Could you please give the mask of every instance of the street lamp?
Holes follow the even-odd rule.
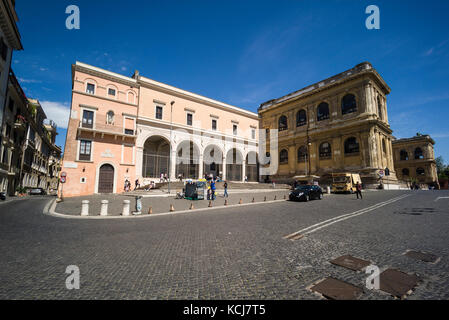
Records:
[[[171,104],[170,121],[170,135],[169,148],[170,152],[169,152],[168,171],[168,194],[170,194],[170,189],[171,171],[171,164],[172,146],[172,118],[173,106],[175,102],[176,101],[171,101],[170,106]]]

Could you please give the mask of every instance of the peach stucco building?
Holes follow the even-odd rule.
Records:
[[[259,181],[257,157],[258,149],[258,114],[161,83],[142,76],[136,71],[132,77],[128,77],[79,62],[72,66],[72,102],[64,154],[62,171],[67,173],[66,182],[63,187],[63,196],[76,196],[97,193],[118,193],[123,191],[124,183],[127,178],[133,185],[137,178],[142,186],[152,180],[158,182],[161,174],[167,174],[172,181],[179,177],[197,179],[211,173],[230,181],[243,181],[246,176],[249,181]]]

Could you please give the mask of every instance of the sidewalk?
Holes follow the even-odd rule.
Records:
[[[80,197],[66,198],[61,202],[56,205],[55,212],[68,215],[80,216],[82,200],[89,200],[89,216],[99,216],[101,205],[101,200],[108,200],[108,215],[113,216],[121,216],[123,205],[123,200],[131,200],[130,212],[135,211],[135,199],[128,194],[112,195],[95,195]],[[198,200],[194,201],[183,199],[176,199],[172,196],[154,196],[142,198],[142,213],[147,214],[150,206],[152,209],[152,213],[165,213],[170,211],[170,205],[174,206],[175,211],[189,210],[192,203],[195,209],[208,208],[209,200]],[[240,192],[238,193],[230,193],[228,198],[223,198],[223,192],[219,192],[217,199],[212,203],[213,207],[223,207],[226,199],[228,200],[228,205],[234,205],[239,203],[240,199],[246,204],[251,203],[253,198],[255,202],[263,202],[266,196],[266,201],[273,201],[276,195],[276,200],[284,200],[284,195],[288,198],[289,190],[271,190],[268,192]]]

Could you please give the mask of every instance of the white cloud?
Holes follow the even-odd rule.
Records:
[[[46,114],[48,119],[52,120],[56,123],[58,127],[67,129],[68,123],[68,122],[70,114],[70,108],[67,103],[56,102],[48,101],[40,101],[41,106],[42,104],[43,109]]]
[[[19,76],[18,80],[22,83],[42,83],[42,81],[38,80],[31,79],[27,79],[21,78]]]

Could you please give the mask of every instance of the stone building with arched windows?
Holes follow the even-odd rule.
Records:
[[[360,173],[362,180],[366,187],[379,186],[381,169],[390,168],[390,176],[383,178],[383,183],[388,183],[392,189],[398,186],[393,158],[392,133],[388,120],[386,97],[390,92],[390,88],[370,63],[364,62],[351,69],[287,95],[261,104],[259,108],[259,127],[268,134],[277,132],[278,138],[277,147],[271,147],[269,135],[263,143],[271,162],[275,161],[278,165],[276,174],[268,179],[279,181],[291,181],[296,175],[318,175],[324,185],[329,181],[332,173],[345,172]]]
[[[409,185],[414,182],[418,184],[426,184],[430,186],[438,187],[438,178],[434,150],[434,140],[428,135],[418,135],[410,138],[396,139],[392,141],[394,161],[397,176],[399,180]]]
[[[151,181],[159,182],[161,174],[175,181],[178,177],[196,179],[212,174],[225,180],[242,182],[246,179],[251,182],[259,182],[258,145],[258,115],[252,112],[141,76],[137,71],[129,77],[79,62],[72,66],[72,100],[64,154],[62,171],[66,172],[67,176],[63,191],[64,196],[76,196],[97,193],[123,193],[125,180],[131,181],[132,189],[137,178],[143,186]]]

